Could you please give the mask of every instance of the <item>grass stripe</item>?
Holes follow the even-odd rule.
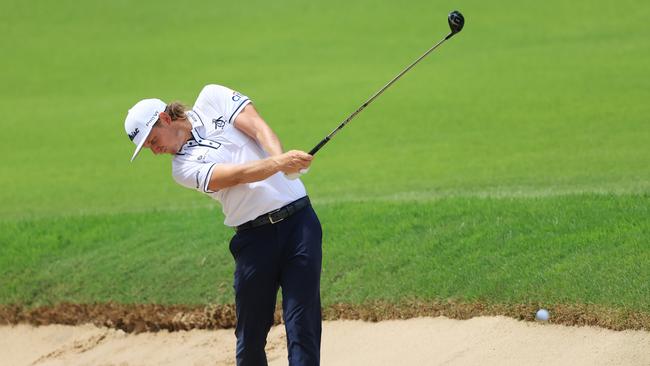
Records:
[[[314,204],[322,206],[341,203],[386,202],[405,203],[412,202],[435,201],[448,198],[489,198],[493,199],[534,198],[585,195],[620,196],[639,195],[647,195],[650,191],[650,181],[638,181],[633,183],[595,186],[557,186],[551,187],[507,186],[489,187],[481,189],[443,189],[400,191],[387,194],[347,194],[312,196],[311,200]],[[54,215],[45,211],[25,214],[5,213],[0,212],[0,218],[6,222],[47,219],[53,216],[60,218],[128,214],[145,214],[151,212],[172,212],[198,210],[214,210],[219,222],[224,222],[219,203],[205,197],[200,200],[179,200],[183,202],[161,207],[151,207],[146,205],[126,207],[99,208],[87,207],[80,209],[58,212]]]
[[[606,307],[650,311],[650,245],[650,195],[602,195],[587,194],[550,197],[516,198],[444,198],[430,202],[373,202],[316,204],[325,232],[322,286],[324,304],[341,303],[362,303],[376,300],[397,301],[404,298],[428,300],[440,299],[501,304],[522,304],[536,302],[550,304],[599,304]],[[153,211],[146,214],[115,214],[0,223],[0,303],[33,306],[53,304],[65,301],[83,303],[102,302],[180,304],[230,303],[233,297],[231,283],[233,264],[227,246],[233,232],[215,221],[215,210],[198,209],[177,212]]]

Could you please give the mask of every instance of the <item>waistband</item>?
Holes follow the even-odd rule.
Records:
[[[254,219],[240,225],[234,229],[238,232],[247,230],[267,224],[275,224],[287,218],[302,209],[310,205],[310,201],[308,196],[305,196],[280,208],[261,215]]]

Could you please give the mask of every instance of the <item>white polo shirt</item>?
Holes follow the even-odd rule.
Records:
[[[237,226],[268,212],[277,209],[306,195],[305,187],[299,179],[289,181],[281,171],[262,181],[237,185],[214,192],[207,188],[213,169],[219,169],[219,164],[238,164],[266,158],[268,154],[254,140],[233,126],[237,116],[250,101],[246,96],[223,86],[211,84],[204,87],[200,93],[192,110],[185,112],[192,125],[192,139],[185,144],[172,160],[172,173],[175,180],[183,186],[203,192],[221,203],[225,218],[224,225]]]

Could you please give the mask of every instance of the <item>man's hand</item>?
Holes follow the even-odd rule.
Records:
[[[302,151],[296,150],[291,150],[291,151],[278,155],[271,157],[276,163],[279,170],[286,174],[299,173],[301,169],[306,169],[310,166],[313,156],[310,155]]]

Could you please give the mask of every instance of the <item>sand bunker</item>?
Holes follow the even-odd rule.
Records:
[[[454,320],[443,317],[385,321],[374,323],[347,320],[327,321],[323,323],[322,365],[582,365],[650,365],[650,332],[637,330],[615,331],[592,327],[575,327],[519,321],[499,316],[495,317],[479,317],[468,320]],[[28,325],[0,326],[0,365],[97,365],[101,366],[154,365],[234,365],[235,336],[232,329],[147,332],[137,334],[89,325],[74,326],[54,325],[35,327]],[[287,365],[284,326],[272,328],[267,346],[269,365]]]

